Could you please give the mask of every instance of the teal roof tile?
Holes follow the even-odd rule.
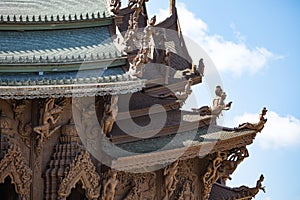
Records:
[[[0,70],[9,69],[9,66],[16,67],[16,65],[30,65],[37,64],[41,66],[54,64],[58,66],[64,65],[70,63],[77,63],[78,66],[83,62],[96,60],[101,61],[112,59],[123,59],[123,54],[116,47],[111,38],[108,25],[103,27],[99,27],[79,29],[56,30],[42,31],[26,31],[22,32],[16,31],[0,31]],[[38,66],[36,70],[42,70],[42,68]]]

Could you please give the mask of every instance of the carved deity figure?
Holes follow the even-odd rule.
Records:
[[[198,109],[196,108],[192,108],[193,111],[196,112],[200,113],[200,115],[212,115],[219,116],[223,110],[229,110],[231,107],[232,102],[230,102],[226,104],[224,102],[227,96],[226,94],[221,87],[222,86],[216,86],[215,92],[216,96],[213,101],[213,105],[211,107],[205,106],[202,107]]]
[[[106,181],[104,184],[103,189],[103,194],[101,199],[104,200],[113,200],[115,195],[116,190],[115,190],[118,183],[117,176],[117,171],[113,170],[110,171],[110,176]]]
[[[30,103],[29,100],[22,100],[18,101],[16,100],[12,100],[12,108],[14,112],[14,119],[18,121],[19,122],[18,127],[18,133],[19,133],[22,140],[27,145],[25,146],[30,147],[30,135],[32,131],[31,123],[30,121],[26,122],[25,121],[25,116],[24,112],[27,105]]]
[[[111,8],[112,7],[111,11],[115,14],[118,14],[120,10],[121,6],[121,0],[111,0],[110,3]]]
[[[39,150],[37,151],[39,151],[44,140],[49,138],[53,133],[61,127],[60,125],[56,126],[55,125],[58,121],[60,118],[60,113],[62,112],[63,108],[57,105],[55,105],[55,99],[53,98],[49,98],[51,99],[47,99],[44,105],[42,117],[42,124],[39,126],[34,127],[33,131],[34,130],[38,135],[37,140],[37,147]],[[54,126],[54,128],[50,128],[53,126]]]
[[[177,160],[169,166],[164,169],[164,179],[165,193],[164,200],[168,200],[172,195],[173,194],[177,184],[178,180],[176,178],[176,174],[178,170],[178,166],[179,160]]]
[[[105,101],[104,108],[103,117],[101,121],[102,132],[107,136],[109,136],[109,134],[112,130],[113,125],[116,119],[118,112],[118,104],[117,106],[118,100],[118,96],[114,95],[112,96],[107,98],[106,103]]]
[[[267,119],[263,117],[266,115],[267,111],[268,110],[264,107],[260,115],[259,116],[259,122],[255,123],[247,123],[249,122],[241,124],[240,123],[239,127],[234,128],[237,130],[248,129],[255,130],[259,132],[261,132],[261,131],[264,127],[264,125],[267,121]]]
[[[192,87],[193,82],[194,81],[190,78],[187,82],[184,88],[184,91],[182,92],[176,92],[175,95],[178,100],[176,101],[181,104],[180,105],[180,106],[184,106],[183,105],[188,97],[192,92],[191,85]]]

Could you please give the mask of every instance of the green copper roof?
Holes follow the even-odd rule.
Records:
[[[106,5],[105,0],[0,0],[0,14],[4,16],[7,20],[7,16],[14,17],[12,16],[16,15],[18,21],[20,15],[24,17],[24,20],[28,15],[30,19],[34,15],[37,19],[40,14],[44,20],[45,14],[50,18],[51,15],[55,16],[60,15],[64,15],[68,16],[70,14],[79,16],[81,14],[85,15],[87,12],[89,15],[93,14],[101,13],[105,12],[106,16],[109,16]]]

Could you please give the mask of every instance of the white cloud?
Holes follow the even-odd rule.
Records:
[[[184,3],[178,3],[177,6],[179,17],[181,27],[183,34],[192,39],[200,45],[208,54],[214,62],[218,70],[235,74],[236,75],[240,75],[244,73],[254,73],[258,71],[267,66],[269,61],[279,59],[283,56],[278,56],[273,53],[266,48],[262,47],[249,48],[246,43],[246,38],[238,32],[233,24],[229,25],[233,30],[233,31],[236,36],[236,41],[228,41],[224,39],[221,35],[210,35],[208,32],[208,27],[206,23],[202,20],[198,18],[190,11],[186,7]],[[169,16],[169,9],[160,9],[157,15],[158,21],[164,19]],[[195,64],[199,62],[194,60]]]
[[[262,132],[258,134],[256,140],[262,148],[271,149],[285,148],[289,148],[294,147],[300,144],[300,120],[292,116],[285,116],[283,117],[278,115],[277,113],[268,111],[267,116],[268,120]],[[233,120],[236,124],[240,124],[246,122],[254,123],[258,121],[258,114],[250,114],[246,113],[246,114],[237,117]]]

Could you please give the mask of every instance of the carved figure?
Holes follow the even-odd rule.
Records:
[[[252,188],[250,188],[246,186],[242,186],[238,188],[235,188],[235,190],[239,191],[248,192],[250,193],[252,197],[254,197],[258,194],[259,190],[262,190],[265,194],[265,188],[266,187],[262,186],[262,182],[264,181],[264,177],[262,174],[256,184],[256,187]]]
[[[31,123],[29,122],[25,122],[25,117],[24,112],[26,107],[29,102],[28,100],[19,100],[21,101],[12,100],[12,109],[14,113],[14,119],[18,121],[18,133],[19,133],[22,140],[27,145],[25,146],[30,147],[30,135],[32,131]]]
[[[148,63],[149,63],[148,53],[148,49],[140,49],[139,52],[133,60],[133,62],[130,66],[128,73],[130,76],[135,77],[133,76],[141,78],[143,74],[144,69],[144,65]]]
[[[129,25],[124,37],[124,43],[125,47],[124,49],[127,53],[132,51],[135,47],[135,42],[137,41],[136,32],[138,28],[138,26],[137,21],[133,18],[133,14],[131,14],[129,19],[128,22]]]
[[[117,176],[117,171],[113,170],[111,170],[110,173],[110,178],[108,178],[108,179],[104,184],[103,189],[103,193],[102,200],[113,200],[114,198],[115,193],[115,189],[118,183]]]
[[[192,87],[193,82],[191,78],[187,81],[187,82],[184,89],[184,92],[176,92],[175,95],[178,100],[176,101],[180,103],[180,106],[184,106],[183,105],[188,97],[192,92],[191,85]]]
[[[151,20],[147,22],[147,26],[144,29],[144,46],[150,47],[149,46],[149,45],[151,38],[153,34],[154,33],[153,28],[156,22],[156,16],[154,15],[151,19]]]
[[[118,14],[121,6],[121,0],[111,0],[110,3],[111,8],[112,7],[111,11],[115,14]]]
[[[109,97],[106,102],[105,101],[104,108],[103,117],[101,121],[102,132],[107,136],[109,136],[108,134],[111,132],[112,128],[117,116],[118,112],[118,104],[117,106],[118,100],[118,96],[114,95],[114,96]]]
[[[222,86],[216,86],[215,92],[216,96],[213,101],[213,103],[212,107],[204,106],[198,109],[196,108],[192,108],[193,111],[196,112],[200,113],[200,115],[212,115],[219,116],[223,110],[229,110],[231,107],[232,102],[225,104],[224,100],[225,100],[227,96],[225,92],[224,93],[221,87]]]
[[[168,200],[172,195],[173,194],[177,184],[178,180],[176,178],[176,174],[178,170],[177,165],[178,167],[179,160],[177,160],[169,166],[164,169],[164,179],[165,193],[164,200]]]
[[[195,197],[193,193],[191,183],[187,181],[187,183],[186,181],[183,187],[183,189],[180,195],[178,200],[195,200]]]
[[[254,123],[247,123],[249,122],[241,124],[240,123],[239,127],[236,127],[235,130],[239,130],[248,129],[255,130],[259,132],[261,132],[261,131],[264,127],[264,125],[267,121],[267,119],[263,117],[266,115],[267,111],[268,110],[264,107],[260,115],[259,116],[259,122],[252,124]]]
[[[52,98],[47,100],[46,101],[44,105],[42,117],[42,124],[39,126],[34,127],[34,129],[33,130],[38,134],[37,139],[37,153],[39,153],[40,152],[43,141],[48,138],[57,130],[61,127],[60,125],[56,126],[55,127],[51,129],[51,126],[54,126],[60,118],[60,115],[59,115],[62,111],[63,108],[57,105],[55,105],[55,100],[56,99]],[[57,115],[56,117],[54,116]]]
[[[132,77],[136,77],[141,78],[142,76],[142,71],[137,71],[137,70],[136,66],[130,63],[130,67],[128,72],[126,73]]]
[[[148,0],[129,0],[128,5],[132,9],[134,10],[134,16],[138,22],[138,20],[139,14],[143,14],[141,15],[145,16],[143,4],[146,2],[150,1]]]
[[[198,70],[199,74],[203,77],[204,76],[204,72],[205,66],[203,62],[203,58],[202,57],[199,61]]]

